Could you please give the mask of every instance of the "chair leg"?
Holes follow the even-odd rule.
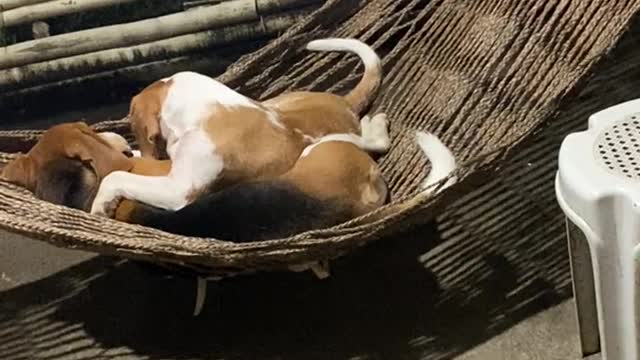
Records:
[[[634,299],[635,295],[635,264],[633,254],[633,243],[636,239],[629,236],[631,224],[617,224],[610,222],[603,227],[602,233],[611,235],[610,239],[598,239],[593,235],[586,234],[593,267],[592,275],[595,291],[595,300],[598,316],[598,323],[601,352],[603,360],[638,360],[638,345],[636,335],[635,320],[636,312]],[[579,289],[584,281],[578,274],[589,274],[586,270],[578,271],[579,263],[573,273],[579,277],[577,282],[582,305],[590,296]],[[586,331],[580,331],[587,334],[587,339],[593,338],[592,329],[585,327]],[[572,237],[580,239],[579,231],[570,231]],[[587,241],[578,241],[585,244]]]
[[[574,224],[567,220],[567,234],[569,250],[573,289],[575,300],[582,356],[588,357],[601,351],[597,311],[596,298],[593,269],[589,245],[585,236]]]

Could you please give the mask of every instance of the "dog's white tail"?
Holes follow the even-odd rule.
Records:
[[[424,191],[434,191],[433,186],[449,176],[457,168],[455,157],[448,147],[442,143],[438,137],[430,133],[424,132],[416,132],[416,142],[431,163],[431,170],[421,186]],[[457,177],[453,176],[442,186],[437,190],[441,191],[457,182]]]
[[[356,114],[362,113],[370,104],[376,96],[382,80],[382,69],[381,60],[373,49],[361,41],[354,39],[331,38],[316,40],[309,42],[306,48],[311,51],[344,51],[353,53],[359,56],[365,67],[363,77],[356,87],[344,97]]]

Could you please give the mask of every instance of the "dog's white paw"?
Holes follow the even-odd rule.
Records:
[[[105,202],[97,198],[93,202],[90,213],[94,215],[100,216],[107,217],[107,206],[108,202]]]
[[[362,132],[362,136],[368,149],[375,152],[382,153],[386,152],[390,149],[391,141],[388,129],[389,122],[385,113],[379,113],[369,119],[366,117],[361,120]]]
[[[372,129],[382,131],[383,129],[386,133],[388,130],[388,124],[389,124],[387,116],[385,113],[380,113],[373,116],[373,117],[370,121],[370,126]]]
[[[364,129],[369,127],[371,119],[371,117],[367,115],[365,115],[360,121],[361,126],[361,130],[364,131]]]
[[[114,216],[118,205],[119,205],[121,198],[117,197],[114,197],[110,200],[96,198],[92,205],[91,214],[110,218]]]
[[[91,207],[91,214],[106,217],[113,217],[118,206],[122,198],[115,191],[116,187],[113,185],[114,181],[109,181],[114,179],[111,174],[103,179],[102,183],[94,200]]]
[[[375,115],[371,120],[369,127],[372,135],[378,138],[388,139],[389,135],[388,131],[389,123],[387,116],[383,113]]]
[[[126,155],[131,154],[132,150],[130,146],[124,137],[116,133],[112,132],[101,132],[96,134],[107,142],[112,148]]]

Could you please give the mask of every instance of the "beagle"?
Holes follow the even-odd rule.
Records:
[[[306,48],[315,51],[342,51],[353,52],[361,58],[365,67],[363,79],[345,96],[316,92],[295,92],[281,95],[260,103],[238,93],[219,82],[206,76],[191,72],[181,72],[153,83],[132,99],[128,117],[143,157],[172,160],[171,171],[165,176],[143,176],[124,171],[115,171],[103,180],[91,209],[92,214],[111,215],[120,198],[135,200],[162,209],[179,210],[205,193],[214,192],[228,186],[249,181],[272,178],[292,168],[305,148],[327,135],[340,134],[350,137],[359,148],[372,153],[385,153],[391,145],[385,117],[366,118],[360,121],[360,113],[364,111],[376,95],[380,86],[382,69],[380,59],[371,48],[358,40],[333,38],[311,41]]]

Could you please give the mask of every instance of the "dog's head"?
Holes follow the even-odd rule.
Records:
[[[45,132],[36,145],[26,155],[20,155],[6,166],[0,174],[0,179],[5,180],[23,186],[32,191],[38,187],[38,183],[47,180],[41,174],[43,168],[55,161],[67,159],[77,161],[94,174],[100,180],[110,173],[117,170],[128,171],[133,165],[126,155],[132,151],[123,139],[114,133],[97,134],[85,122],[74,122],[54,126]]]
[[[158,81],[150,85],[132,99],[129,112],[128,119],[143,157],[159,159],[167,159],[166,148],[166,142],[162,135],[160,127],[160,117],[163,104],[171,84],[171,80],[166,81]]]

